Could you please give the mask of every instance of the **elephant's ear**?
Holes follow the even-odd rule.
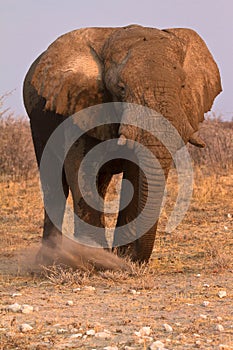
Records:
[[[219,71],[217,65],[214,60],[205,43],[196,32],[190,29],[180,29],[175,29],[165,30],[169,33],[173,34],[180,39],[183,45],[185,54],[183,64],[183,68],[186,76],[184,85],[182,86],[181,95],[181,103],[187,117],[195,133],[198,129],[198,124],[204,120],[204,114],[210,110],[216,96],[222,91]]]
[[[46,99],[45,110],[49,110],[65,116],[69,116],[87,107],[104,102],[104,87],[102,81],[102,64],[100,54],[103,44],[115,28],[89,28],[72,31],[58,38],[55,42],[51,44],[42,56],[34,72],[31,82],[38,94]]]

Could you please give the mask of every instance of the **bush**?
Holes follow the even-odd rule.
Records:
[[[0,177],[1,181],[11,180],[18,181],[22,179],[26,180],[34,176],[37,171],[36,159],[34,154],[34,150],[32,142],[29,122],[26,117],[15,118],[13,114],[7,110],[3,110],[3,103],[6,96],[2,96],[0,99],[0,170]]]
[[[233,167],[233,122],[224,122],[219,119],[212,119],[208,118],[201,126],[200,129],[199,134],[206,144],[205,148],[201,149],[191,145],[188,146],[190,153],[195,165],[215,173],[222,173],[226,172]]]

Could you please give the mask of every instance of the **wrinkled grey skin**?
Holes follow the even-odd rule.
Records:
[[[74,113],[92,105],[115,101],[134,103],[149,107],[162,115],[172,123],[185,143],[189,142],[202,148],[205,144],[196,134],[199,123],[203,121],[205,112],[209,111],[215,98],[222,90],[218,68],[203,40],[191,29],[175,29],[161,30],[133,25],[122,28],[91,28],[75,30],[60,37],[33,63],[25,79],[24,86],[24,102],[31,124],[32,134],[38,165],[46,143],[51,134],[61,122]],[[158,175],[151,181],[155,208],[160,208],[164,187],[162,177],[167,178],[172,159],[171,155],[160,142],[149,134],[127,125],[130,115],[130,109],[122,109],[121,119],[111,127],[98,128],[87,133],[71,148],[65,161],[62,181],[66,198],[70,187],[73,198],[74,210],[83,220],[97,227],[103,227],[103,218],[101,212],[90,208],[83,200],[77,185],[77,172],[81,161],[90,149],[105,140],[120,136],[119,144],[127,148],[131,161],[117,160],[107,163],[100,171],[97,182],[99,192],[103,198],[113,174],[123,172],[124,179],[128,179],[134,186],[133,199],[127,207],[119,212],[117,226],[121,226],[133,220],[143,208],[147,195],[147,183],[145,177],[134,163],[135,159],[141,155],[126,145],[129,139],[142,143],[157,157],[163,170],[163,174],[158,170]],[[133,261],[147,262],[152,252],[157,226],[157,221],[143,236],[132,243],[116,249],[120,255],[129,255]],[[45,211],[43,242],[49,242],[51,237],[60,236],[60,231],[51,221]],[[56,182],[61,180],[51,173],[41,186],[45,189],[44,201],[56,193]],[[62,198],[56,204],[57,217],[61,227],[66,202]],[[143,159],[144,164],[148,169],[157,167],[148,159]],[[80,227],[75,227],[75,235],[84,234]],[[125,193],[123,188],[121,196],[123,202]],[[133,237],[134,232],[124,232]],[[105,238],[102,236],[102,244],[105,245]]]

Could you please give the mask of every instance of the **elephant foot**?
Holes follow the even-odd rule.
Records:
[[[119,247],[116,248],[116,254],[121,258],[128,258],[131,262],[136,263],[137,263],[140,265],[144,264],[149,262],[149,257],[140,257],[137,253],[135,249],[135,244],[131,244],[127,245]]]

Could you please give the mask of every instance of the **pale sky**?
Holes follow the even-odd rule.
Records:
[[[223,91],[216,100],[212,108],[218,116],[220,114],[230,120],[233,116],[233,23],[232,17],[233,9],[233,0],[118,0],[114,1],[106,0],[0,0],[1,53],[0,58],[0,95],[15,89],[12,96],[7,99],[5,107],[9,107],[18,115],[26,114],[22,101],[22,85],[24,77],[29,67],[35,58],[48,47],[50,43],[63,33],[83,27],[98,26],[122,26],[131,23],[160,28],[179,27],[187,27],[196,30],[205,41],[219,66],[222,79]]]

